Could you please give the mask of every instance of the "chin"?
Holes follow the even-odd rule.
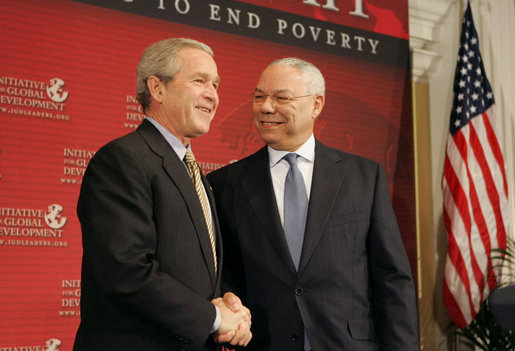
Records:
[[[209,132],[209,128],[201,130],[199,130],[198,135],[198,136],[206,134]]]
[[[281,135],[278,135],[277,131],[273,130],[265,129],[260,129],[258,130],[259,134],[263,137],[261,138],[269,140],[272,142],[281,140]]]
[[[279,141],[275,139],[269,138],[268,138],[265,136],[261,135],[261,137],[264,143],[270,146],[274,147],[275,145],[279,144]]]
[[[210,128],[210,123],[206,123],[208,124],[205,124],[198,126],[198,132],[202,134],[204,134],[208,132],[209,132]]]

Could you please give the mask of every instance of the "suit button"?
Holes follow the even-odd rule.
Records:
[[[299,340],[299,334],[295,333],[294,332],[291,336],[291,342],[295,342]]]
[[[302,294],[304,291],[304,289],[300,287],[297,287],[295,290],[295,294],[298,296],[302,295]]]

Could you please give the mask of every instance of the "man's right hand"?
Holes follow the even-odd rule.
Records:
[[[214,340],[219,343],[228,343],[232,345],[245,346],[249,343],[252,337],[252,334],[250,330],[251,322],[251,315],[249,309],[242,305],[241,301],[237,296],[232,293],[226,293],[223,298],[218,298],[211,301],[212,303],[218,307],[221,315],[221,322],[219,327],[214,336]]]

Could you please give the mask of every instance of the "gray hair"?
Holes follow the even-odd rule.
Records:
[[[156,76],[164,83],[171,81],[175,75],[181,68],[181,62],[178,55],[180,50],[184,48],[194,48],[205,51],[212,56],[214,56],[212,49],[207,45],[201,42],[192,39],[184,38],[169,38],[154,43],[145,49],[140,59],[137,70],[136,77],[136,89],[137,99],[141,105],[144,113],[147,111],[150,105],[150,93],[147,84],[147,79],[151,76]]]
[[[267,66],[277,65],[293,67],[299,70],[302,74],[304,78],[306,85],[309,94],[320,95],[325,95],[325,81],[323,76],[320,70],[313,64],[307,61],[294,57],[288,57],[286,58],[282,58],[272,62]]]

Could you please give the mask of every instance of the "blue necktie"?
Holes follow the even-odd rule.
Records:
[[[285,179],[284,196],[284,231],[289,250],[295,266],[298,271],[302,249],[308,209],[308,201],[305,184],[302,175],[297,166],[297,159],[298,155],[295,153],[288,153],[283,158],[289,163],[290,167]],[[306,331],[305,333],[304,350],[311,350],[311,346],[308,339]]]
[[[297,166],[297,153],[288,153],[283,157],[290,165],[285,181],[284,194],[284,231],[289,250],[296,269],[298,270],[303,243],[307,215],[308,205],[308,201],[305,184],[302,175]]]

